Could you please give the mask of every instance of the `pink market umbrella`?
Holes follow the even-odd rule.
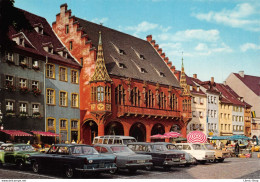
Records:
[[[168,132],[164,134],[165,137],[170,138],[176,138],[182,136],[180,133],[176,132]]]
[[[205,143],[207,142],[207,138],[205,134],[203,132],[199,131],[194,131],[190,132],[187,136],[187,142],[190,143]]]
[[[154,139],[164,139],[165,137],[166,136],[159,134],[155,134],[157,135],[152,135],[151,138]]]

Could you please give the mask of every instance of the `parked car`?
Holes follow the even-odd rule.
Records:
[[[138,154],[145,154],[150,155],[152,156],[152,160],[153,166],[147,166],[146,168],[147,170],[151,170],[154,166],[161,166],[165,169],[169,169],[173,166],[179,165],[181,164],[185,164],[186,162],[185,158],[184,153],[178,153],[173,151],[169,151],[166,147],[165,145],[158,143],[151,143],[141,142],[137,142],[135,143],[129,143],[127,146],[132,150]]]
[[[136,142],[136,139],[133,137],[129,136],[113,135],[107,135],[103,136],[98,136],[94,138],[93,143],[94,144],[116,144],[127,145],[127,144],[132,142]]]
[[[112,170],[110,170],[110,173],[114,174],[118,170],[121,169],[129,169],[127,170],[131,173],[134,173],[139,169],[143,168],[147,166],[152,166],[152,159],[151,155],[145,155],[137,154],[130,149],[125,145],[111,145],[101,144],[98,144],[94,145],[94,147],[99,153],[104,154],[112,154],[116,155],[117,161],[116,159],[117,170]]]
[[[1,144],[0,157],[0,165],[16,165],[21,171],[25,166],[29,166],[31,164],[29,160],[29,157],[38,153],[35,150],[31,145],[27,144],[3,144],[2,146]]]
[[[0,141],[0,146],[3,144],[5,143]]]
[[[117,169],[115,162],[116,159],[115,155],[102,155],[97,152],[93,147],[88,145],[68,144],[56,144],[51,146],[49,150],[44,154],[42,153],[38,155],[31,156],[30,159],[32,164],[32,168],[35,173],[39,173],[42,170],[50,170],[54,171],[61,170],[67,178],[71,178],[77,175],[75,173],[88,172],[103,172]]]
[[[224,158],[228,158],[230,157],[230,153],[229,151],[225,151],[217,149],[215,149],[212,145],[208,143],[203,143],[205,144],[201,144],[205,147],[206,150],[210,150],[215,151],[215,159],[208,160],[211,162],[222,162],[226,159]]]
[[[180,153],[184,153],[185,155],[185,157],[186,163],[182,165],[189,167],[188,166],[196,164],[196,159],[190,154],[184,151],[179,150],[175,144],[166,142],[158,142],[160,143],[164,145],[165,145],[168,150],[173,151]]]
[[[202,144],[200,143],[176,143],[177,148],[188,153],[192,155],[199,163],[204,164],[209,160],[215,159],[215,152],[211,150],[206,150]]]

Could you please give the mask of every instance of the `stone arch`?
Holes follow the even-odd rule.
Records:
[[[122,124],[120,122],[116,121],[111,121],[113,122],[109,122],[105,127],[105,135],[124,135],[124,128]]]
[[[138,140],[137,141],[141,142],[145,142],[146,140],[146,128],[144,124],[140,122],[137,122],[133,124],[130,129],[129,135],[134,137]]]
[[[97,123],[93,120],[86,120],[82,126],[82,135],[81,133],[82,137],[81,138],[83,139],[83,143],[86,144],[87,144],[91,145],[93,141],[94,137],[98,135],[98,127]]]
[[[152,128],[151,133],[151,135],[162,134],[162,136],[165,132],[165,126],[164,125],[160,123],[156,123]]]

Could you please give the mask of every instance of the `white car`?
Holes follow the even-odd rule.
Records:
[[[215,158],[215,151],[207,150],[206,151],[205,147],[201,145],[203,144],[197,143],[178,143],[174,144],[178,147],[178,149],[186,152],[192,155],[199,163],[203,164],[207,162],[207,160],[214,160]]]

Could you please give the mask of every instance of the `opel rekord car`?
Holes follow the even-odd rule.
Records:
[[[175,145],[181,150],[186,152],[192,155],[199,163],[204,164],[209,160],[215,159],[215,152],[211,150],[206,150],[204,146],[200,143],[176,143]]]
[[[84,172],[97,172],[95,173],[103,172],[111,170],[116,169],[115,159],[116,159],[115,155],[102,155],[97,152],[92,146],[85,145],[71,144],[57,144],[51,146],[47,153],[43,154],[35,155],[30,157],[31,162],[33,171],[36,173],[40,172],[42,170],[53,170],[51,171],[61,170],[67,178],[73,178],[76,174],[80,174]]]
[[[145,155],[137,154],[127,147],[128,146],[122,145],[111,145],[101,144],[98,144],[94,145],[94,147],[99,153],[104,154],[112,154],[116,155],[116,160],[117,170],[122,169],[128,169],[129,172],[132,173],[136,172],[137,170],[145,167],[152,166],[152,159],[151,155]],[[112,174],[116,172],[116,170],[110,170],[110,174],[111,172]]]
[[[206,150],[210,150],[215,151],[215,159],[211,159],[210,162],[223,162],[225,159],[230,157],[230,153],[229,151],[225,151],[217,149],[215,149],[212,145],[208,143],[203,143],[205,144],[201,144],[205,147]]]
[[[32,146],[28,144],[4,144],[1,146],[0,155],[0,165],[8,166],[11,165],[16,165],[20,170],[24,169],[25,166],[29,166],[31,164],[29,160],[29,157],[33,155],[38,154]]]
[[[184,153],[178,153],[173,151],[169,151],[166,147],[165,145],[158,143],[151,143],[141,142],[137,142],[135,143],[130,143],[127,145],[130,149],[139,154],[143,154],[150,155],[152,156],[152,160],[153,166],[147,166],[146,168],[147,170],[151,170],[154,166],[160,166],[167,170],[169,170],[171,167],[182,164],[185,164],[186,162]]]

